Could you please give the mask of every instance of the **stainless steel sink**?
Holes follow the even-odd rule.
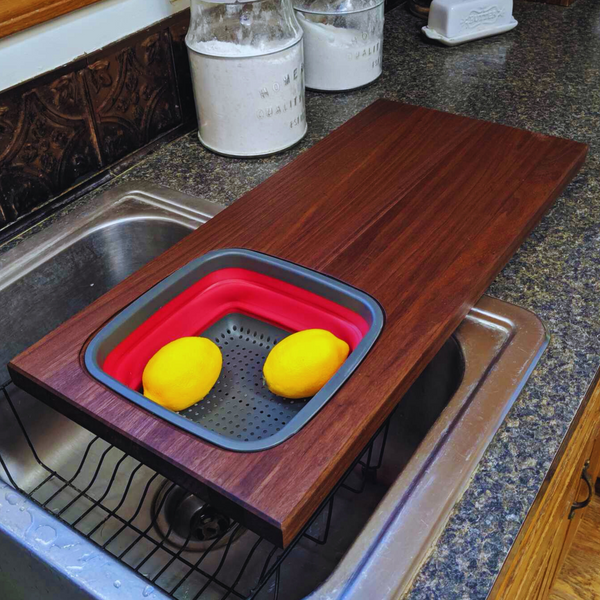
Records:
[[[213,599],[254,597],[268,599],[398,598],[406,590],[466,486],[484,450],[524,384],[546,344],[545,328],[532,313],[484,296],[434,358],[394,413],[314,518],[306,532],[285,552],[243,528],[158,474],[8,383],[0,399],[0,598],[166,598]],[[218,212],[220,207],[169,190],[143,185],[110,191],[89,207],[73,211],[0,257],[0,373],[5,375],[8,360]]]

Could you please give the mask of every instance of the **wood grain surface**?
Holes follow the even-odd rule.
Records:
[[[586,145],[413,106],[379,100],[217,216],[15,359],[9,367],[16,383],[47,403],[209,501],[281,546],[288,546],[416,378],[583,163]],[[241,454],[215,447],[165,422],[103,387],[86,373],[80,357],[90,337],[118,311],[192,259],[216,248],[243,247],[264,252],[316,269],[361,288],[377,298],[386,311],[387,322],[377,343],[353,376],[310,423],[288,441],[266,452]]]
[[[550,595],[550,600],[597,600],[600,596],[600,497],[596,495],[589,506],[585,511],[581,524],[576,534],[572,545]]]
[[[20,31],[83,7],[99,1],[100,0],[2,0],[0,3],[0,38]]]

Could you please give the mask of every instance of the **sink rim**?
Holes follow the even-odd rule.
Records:
[[[369,596],[384,600],[400,597],[406,592],[428,554],[430,548],[442,532],[454,506],[470,482],[471,476],[495,432],[526,381],[521,375],[506,402],[498,403],[492,390],[502,388],[506,373],[501,370],[504,364],[514,365],[514,353],[522,355],[524,341],[537,341],[540,347],[516,371],[529,375],[545,348],[548,339],[541,321],[529,311],[489,297],[484,296],[468,314],[455,333],[463,353],[465,364],[463,380],[451,400],[402,472],[389,489],[368,522],[326,581],[307,596],[305,600],[362,599]],[[20,496],[19,502],[13,507],[7,501],[0,513],[0,531],[13,528],[12,538],[19,541],[19,536],[14,534],[14,523],[23,513],[18,509],[22,506],[31,514],[59,527],[69,543],[76,543],[82,557],[91,552],[98,553],[98,547],[78,531],[64,525],[6,484],[5,488]],[[50,556],[45,545],[26,533],[20,540],[30,551],[65,576],[69,575],[68,568],[73,562],[73,554]],[[144,579],[105,550],[102,559],[116,568],[122,584],[137,587]],[[492,344],[493,361],[480,360],[481,351],[489,342],[481,344],[481,336],[474,338],[467,328],[484,326],[500,334]],[[481,426],[477,436],[464,434],[470,413],[482,411],[487,410],[494,416],[487,420],[475,417]],[[428,489],[441,477],[444,484],[443,493],[431,494]],[[476,445],[467,457],[460,453],[460,439],[469,446]],[[83,585],[92,597],[100,597],[99,588]],[[451,470],[460,467],[452,486],[448,486]],[[425,528],[418,525],[425,509],[429,517]],[[158,599],[171,597],[156,589]],[[411,539],[411,552],[406,552],[406,539]],[[483,368],[483,379],[478,382],[477,378]],[[114,599],[122,596],[115,590]],[[463,460],[456,460],[457,451]]]
[[[196,198],[174,190],[168,189],[169,198],[164,197],[166,188],[146,182],[133,182],[117,186],[109,190],[72,210],[64,210],[59,219],[43,229],[19,241],[16,245],[5,250],[0,245],[0,290],[4,289],[37,267],[95,231],[126,221],[153,219],[173,222],[186,227],[192,231],[221,212],[225,207],[200,198]]]
[[[483,455],[529,378],[549,343],[550,338],[542,321],[530,310],[484,295],[468,314],[455,333],[459,342],[465,338],[461,330],[468,321],[486,322],[497,329],[505,331],[505,340],[479,380],[470,362],[477,350],[462,347],[465,360],[465,373],[460,386],[403,471],[390,488],[361,533],[326,582],[305,600],[361,600],[368,598],[391,600],[401,597],[407,592],[445,527],[456,505],[468,487]],[[505,402],[497,402],[498,389],[504,390]],[[432,494],[429,489],[436,483],[440,494]],[[531,349],[527,359],[523,361],[523,349]],[[406,551],[405,540],[410,540],[411,552]]]
[[[542,323],[533,313],[484,295],[455,333],[459,339],[470,320],[484,322],[497,331],[504,332],[504,342],[498,347],[497,360],[486,366],[482,379],[477,385],[470,376],[469,352],[463,347],[466,361],[465,377],[449,404],[429,432],[415,455],[389,490],[366,526],[327,580],[308,597],[314,600],[340,598],[361,599],[365,597],[394,598],[407,589],[426,557],[428,549],[441,533],[455,505],[468,485],[480,459],[539,359],[549,340]],[[0,255],[0,289],[97,229],[122,220],[153,218],[172,220],[193,229],[221,211],[223,207],[155,186],[144,184],[129,184],[113,189],[94,201],[69,213],[64,218]],[[460,461],[463,468],[454,486],[444,488],[443,498],[437,497],[438,511],[429,520],[428,527],[417,532],[420,545],[411,533],[414,552],[400,552],[391,557],[390,544],[397,544],[403,551],[409,525],[419,522],[423,496],[428,482],[424,476],[412,486],[413,479],[422,472],[432,478],[436,465],[439,472],[441,463],[432,459],[453,448],[458,451],[461,434],[475,445],[466,460]],[[487,418],[479,429],[477,439],[464,435],[466,421],[478,410],[484,410]],[[75,537],[83,550],[98,552],[96,546],[82,535],[57,522]],[[508,377],[511,391],[502,394],[503,402],[497,402],[491,390]],[[109,553],[104,552],[105,559],[123,565]],[[0,528],[8,524],[2,517],[7,512],[0,511]],[[531,348],[528,358],[523,362],[523,348]],[[23,498],[32,509],[40,510],[30,500]],[[449,471],[445,470],[442,474],[447,484]],[[161,198],[166,192],[174,201]],[[516,368],[515,357],[523,363]],[[127,574],[140,578],[126,569]],[[442,445],[436,441],[443,436]],[[45,554],[40,546],[40,557]],[[512,369],[502,370],[512,364]]]

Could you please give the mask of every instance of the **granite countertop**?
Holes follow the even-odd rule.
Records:
[[[399,7],[387,15],[384,51],[384,74],[374,85],[359,91],[342,94],[307,94],[308,136],[288,153],[263,159],[242,160],[219,157],[204,150],[192,133],[160,149],[106,186],[75,203],[91,202],[97,194],[126,181],[146,180],[222,204],[231,203],[379,97],[384,97],[589,143],[590,152],[584,168],[490,287],[488,294],[530,309],[543,319],[551,336],[550,345],[530,380],[486,452],[465,495],[457,505],[448,524],[408,595],[409,600],[433,599],[486,598],[542,484],[546,474],[600,364],[600,80],[600,5],[592,0],[579,0],[570,8],[516,0],[514,14],[520,25],[507,34],[450,49],[425,42],[419,33],[423,22]]]

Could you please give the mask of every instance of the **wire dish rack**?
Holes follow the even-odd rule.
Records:
[[[190,600],[224,600],[228,598],[280,600],[282,572],[286,559],[304,545],[323,546],[327,544],[335,517],[334,504],[340,494],[361,494],[374,480],[383,460],[391,416],[383,425],[296,539],[284,551],[198,500],[145,465],[98,437],[90,436],[77,468],[71,473],[62,473],[46,464],[38,452],[11,395],[12,382],[6,382],[0,389],[25,439],[33,460],[43,472],[42,480],[31,486],[16,480],[0,451],[0,463],[9,484],[42,508],[144,577],[154,586],[174,598]],[[183,523],[167,519],[168,515],[183,515]],[[189,512],[190,499],[198,504]]]

